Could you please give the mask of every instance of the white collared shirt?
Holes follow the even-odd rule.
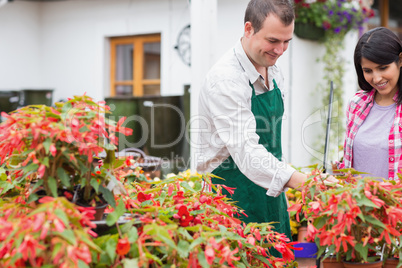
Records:
[[[247,56],[239,40],[234,48],[229,51],[210,70],[201,89],[199,100],[199,122],[197,151],[196,155],[197,171],[201,173],[211,172],[230,156],[244,175],[256,184],[266,189],[269,196],[278,196],[284,189],[295,169],[285,163],[280,161],[265,149],[263,145],[258,144],[259,137],[256,133],[256,121],[251,109],[251,101],[252,91],[249,82],[253,84],[257,95],[273,89],[273,80],[274,78],[279,88],[283,88],[284,80],[280,70],[277,66],[268,67],[269,89],[265,85],[264,78],[259,74]]]

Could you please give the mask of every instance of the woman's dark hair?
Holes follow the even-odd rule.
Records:
[[[248,4],[245,14],[244,23],[249,21],[254,29],[254,33],[257,33],[262,27],[263,23],[268,15],[272,13],[277,15],[282,22],[287,26],[293,22],[295,18],[294,9],[292,3],[288,0],[251,0]]]
[[[399,56],[402,51],[402,41],[390,30],[383,27],[377,27],[363,34],[357,43],[354,54],[354,63],[358,79],[358,83],[361,89],[368,92],[374,88],[365,80],[361,64],[362,57],[368,60],[377,64],[386,65],[393,63],[399,64],[400,57]],[[402,79],[400,74],[398,82],[398,92],[397,103],[402,104]]]

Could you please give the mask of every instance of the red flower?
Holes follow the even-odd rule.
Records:
[[[229,192],[229,194],[233,195],[234,194],[234,190],[237,188],[226,187],[228,186],[222,185],[223,188]]]
[[[173,197],[174,201],[175,199],[175,204],[180,203],[182,203],[182,200],[185,199],[184,194],[184,192],[182,191],[177,191],[177,194],[174,196]]]
[[[327,21],[324,21],[323,23],[323,27],[326,31],[327,30],[331,28],[331,24]]]
[[[122,238],[124,239],[119,239],[116,247],[116,251],[118,255],[123,256],[127,254],[129,252],[130,248],[130,244],[128,240],[128,238]]]
[[[189,226],[190,222],[192,222],[194,218],[194,217],[190,215],[188,211],[186,205],[185,207],[184,205],[179,208],[178,213],[173,216],[174,218],[179,219],[180,223],[180,226],[187,227],[185,226]]]
[[[73,198],[73,194],[67,191],[63,191],[65,192],[63,193],[66,198],[71,201]]]
[[[205,253],[205,257],[209,265],[211,265],[213,262],[215,258],[215,251],[211,248],[213,247],[207,246],[206,245]]]
[[[151,199],[152,195],[150,194],[144,194],[143,192],[139,192],[137,196],[138,201],[142,203],[143,202]]]

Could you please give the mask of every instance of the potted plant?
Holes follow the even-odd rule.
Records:
[[[339,185],[335,186],[324,185],[319,170],[315,171],[306,182],[303,192],[303,203],[307,208],[304,214],[309,223],[308,230],[308,237],[315,242],[318,248],[318,257],[322,256],[326,257],[335,256],[338,261],[344,261],[344,267],[351,267],[352,263],[368,263],[378,261],[377,267],[382,267],[381,258],[388,258],[387,254],[383,255],[388,247],[392,247],[394,251],[399,246],[399,238],[401,234],[401,224],[399,220],[402,215],[401,202],[402,194],[400,181],[383,181],[370,178],[362,178],[357,171],[349,170],[340,170],[345,172],[345,176],[338,176]]]
[[[307,222],[305,218],[303,213],[298,211],[293,210],[289,212],[292,237],[293,241],[304,242],[306,242],[307,228]],[[286,195],[289,205],[289,207],[297,206],[301,205],[302,201],[302,196],[300,191],[295,189],[289,188],[286,193]]]
[[[296,18],[295,21],[295,34],[301,38],[324,41],[326,34],[330,34],[345,35],[349,30],[354,29],[362,30],[364,24],[370,17],[374,16],[374,11],[363,5],[361,1],[355,0],[294,0],[294,6]]]
[[[32,198],[27,201],[32,201],[38,198],[34,191],[38,188],[42,188],[45,194],[56,197],[67,190],[71,191],[69,197],[78,189],[82,189],[81,199],[88,203],[99,201],[100,197],[114,205],[114,198],[111,192],[111,186],[118,184],[115,176],[118,169],[122,165],[122,161],[115,161],[114,152],[117,141],[116,133],[120,132],[130,136],[132,130],[121,127],[124,117],[117,122],[104,118],[104,114],[109,112],[107,107],[101,102],[95,102],[89,96],[77,96],[62,103],[56,103],[55,107],[40,105],[32,105],[20,108],[9,114],[1,113],[6,120],[0,124],[0,156],[2,167],[0,171],[5,176],[0,185],[3,195],[12,193],[19,189]],[[99,162],[100,158],[98,157],[101,152],[107,152],[107,157]],[[33,187],[25,187],[32,183]]]

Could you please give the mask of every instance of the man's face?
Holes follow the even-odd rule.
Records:
[[[278,58],[287,50],[289,43],[293,36],[294,26],[294,22],[287,26],[284,25],[276,15],[270,13],[266,18],[260,30],[256,34],[253,27],[250,22],[246,22],[245,27],[244,41],[243,46],[247,55],[257,69],[264,67],[266,68],[275,64]]]

